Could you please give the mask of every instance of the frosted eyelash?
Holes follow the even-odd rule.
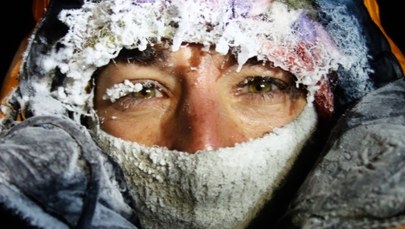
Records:
[[[106,90],[104,97],[103,95],[103,100],[108,100],[113,103],[114,102],[120,98],[130,94],[128,93],[139,92],[144,89],[143,88],[144,86],[140,83],[133,83],[129,80],[125,80],[123,83],[116,84]]]

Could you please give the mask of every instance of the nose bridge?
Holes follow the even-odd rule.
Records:
[[[209,88],[196,82],[193,86],[189,87],[189,89],[181,99],[176,113],[177,121],[177,134],[179,137],[176,141],[175,148],[182,151],[193,152],[200,150],[220,147],[224,145],[225,141],[220,130],[220,123],[224,122],[215,93]]]
[[[184,77],[182,85],[183,91],[180,97],[175,116],[177,125],[175,134],[178,136],[173,147],[178,150],[190,152],[192,153],[201,150],[221,147],[229,145],[229,143],[221,128],[225,127],[227,122],[218,92],[216,90],[216,80],[219,76],[220,72],[216,67],[214,62],[208,54],[207,56],[201,57],[198,66],[192,66],[192,70],[187,73]]]

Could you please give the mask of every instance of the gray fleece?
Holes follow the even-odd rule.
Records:
[[[13,216],[25,222],[18,225],[18,228],[25,227],[48,228],[52,229],[67,228],[138,228],[133,224],[137,222],[131,201],[128,196],[120,173],[108,158],[103,154],[90,137],[86,129],[82,128],[71,120],[66,118],[48,117],[35,117],[27,120],[4,133],[0,141],[0,203],[5,214],[0,214],[1,222],[11,221]]]
[[[283,228],[293,228],[330,229],[334,228],[343,229],[357,229],[388,228],[405,225],[405,81],[400,79],[381,88],[369,94],[342,116],[332,133],[325,149],[326,155],[322,157],[316,167],[307,178],[293,202],[284,220]]]

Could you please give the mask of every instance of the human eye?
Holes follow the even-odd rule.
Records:
[[[290,86],[287,82],[283,81],[283,80],[268,76],[249,76],[236,85],[236,96],[248,96],[252,98],[268,98],[281,95],[286,94]]]
[[[103,97],[104,100],[108,100],[112,103],[120,102],[119,103],[120,106],[124,106],[125,108],[129,108],[129,106],[141,103],[149,100],[161,98],[165,97],[166,95],[164,87],[156,81],[152,80],[138,80],[133,82],[126,79],[124,82],[116,84],[111,87],[106,89],[106,91]]]

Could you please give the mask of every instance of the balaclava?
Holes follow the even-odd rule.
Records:
[[[94,135],[97,143],[121,166],[126,178],[130,192],[135,201],[137,213],[143,228],[245,228],[255,218],[257,214],[272,197],[273,193],[282,182],[296,159],[302,148],[315,129],[317,117],[313,106],[307,106],[296,120],[260,138],[231,147],[209,150],[202,150],[194,154],[172,150],[161,147],[147,147],[117,138],[99,130]]]
[[[374,78],[376,74],[386,71],[384,75],[399,78],[402,73],[382,34],[371,21],[361,1],[327,0],[300,1],[278,0],[103,0],[54,0],[49,7],[46,15],[36,28],[24,57],[24,62],[21,73],[21,83],[10,99],[11,108],[6,119],[15,117],[17,110],[26,117],[41,115],[59,115],[68,116],[80,123],[85,120],[100,146],[121,165],[136,205],[142,226],[146,228],[160,228],[169,225],[175,228],[229,228],[245,226],[271,197],[294,163],[298,154],[315,129],[317,121],[315,110],[322,114],[332,114],[334,110],[342,110],[368,92],[383,85],[393,78]],[[171,50],[176,51],[185,43],[200,43],[207,50],[212,48],[222,54],[233,53],[240,67],[252,56],[295,74],[297,85],[304,85],[308,92],[308,105],[295,121],[261,138],[228,148],[200,152],[195,155],[189,155],[183,152],[170,151],[160,147],[146,147],[110,136],[98,128],[96,115],[93,108],[93,74],[99,68],[108,64],[123,49],[143,49],[169,40]]]

